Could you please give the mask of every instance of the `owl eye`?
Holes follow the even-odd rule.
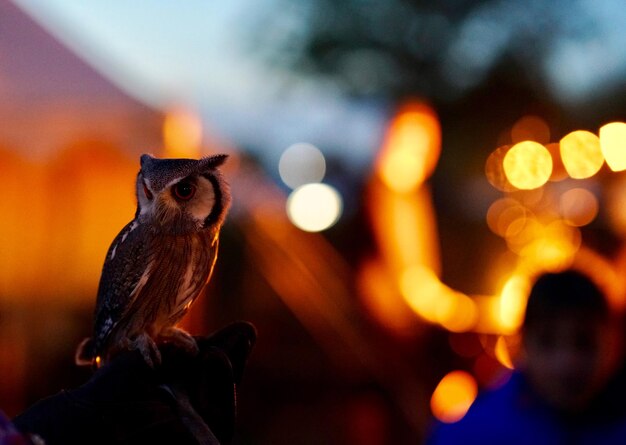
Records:
[[[153,195],[151,191],[148,188],[144,182],[143,186],[143,190],[145,195],[148,200],[152,200],[153,199]]]
[[[179,182],[173,187],[173,191],[176,198],[183,201],[187,201],[191,199],[195,195],[196,189],[195,185],[188,182]]]

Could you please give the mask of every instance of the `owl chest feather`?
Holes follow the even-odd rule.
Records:
[[[137,295],[133,296],[139,311],[144,312],[145,324],[152,324],[149,330],[158,332],[164,327],[174,325],[184,314],[210,278],[216,255],[217,243],[216,239],[211,239],[208,233],[199,232],[191,235],[177,236],[156,236],[152,241],[151,253],[143,285],[138,285],[135,291]]]
[[[155,338],[166,328],[173,326],[181,319],[210,278],[217,255],[218,241],[217,233],[213,231],[201,231],[185,235],[163,235],[152,232],[141,232],[142,228],[129,232],[128,240],[122,236],[120,243],[112,247],[111,254],[115,253],[119,258],[110,258],[112,264],[109,265],[111,278],[101,290],[103,296],[119,295],[115,298],[102,298],[101,315],[101,348],[106,344],[115,345],[125,338],[131,338],[145,331]],[[140,274],[131,274],[129,270],[137,270],[137,267],[121,266],[123,252],[124,264],[145,264]],[[122,309],[118,316],[109,317],[117,312],[116,308]],[[112,319],[117,318],[117,322],[106,324]]]

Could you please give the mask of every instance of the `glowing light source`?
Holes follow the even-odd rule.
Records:
[[[279,162],[279,173],[284,183],[293,189],[308,183],[321,182],[325,174],[326,168],[326,164],[325,159],[321,151],[314,145],[307,143],[297,143],[288,147],[281,156]]]
[[[314,232],[322,231],[334,225],[341,215],[343,206],[343,203],[340,195],[334,188],[328,185],[319,183],[307,184],[298,188],[291,193],[287,201],[287,212],[288,216],[294,225],[305,231]]]
[[[184,158],[198,158],[200,155],[200,149],[202,141],[202,122],[199,116],[189,110],[182,108],[176,108],[166,114],[163,126],[164,152],[167,157]]]
[[[391,123],[387,133],[378,163],[378,171],[384,183],[393,190],[401,193],[408,192],[416,188],[432,173],[438,160],[440,151],[440,128],[438,120],[433,110],[425,104],[416,102],[410,102],[401,108]]]
[[[440,324],[446,329],[452,332],[465,332],[475,327],[478,320],[478,308],[472,298],[460,292],[452,292],[450,295],[450,299],[453,307],[441,317]]]
[[[445,328],[454,332],[463,332],[469,330],[475,325],[478,315],[476,305],[470,297],[454,291],[443,284],[430,268],[415,265],[406,269],[400,278],[400,289],[405,300],[416,313],[428,321],[441,324]]]
[[[434,416],[439,420],[446,423],[453,423],[463,418],[476,398],[478,390],[478,386],[475,379],[468,373],[464,371],[456,370],[445,375],[435,389],[431,397],[431,410]]]
[[[583,188],[573,188],[563,193],[560,199],[559,205],[561,213],[566,223],[579,227],[584,226],[592,222],[597,215],[599,208],[598,200],[592,192]]]
[[[599,133],[600,146],[605,159],[610,169],[614,171],[619,171],[626,170],[626,123],[620,122],[613,122],[605,125],[600,128]]]
[[[503,161],[503,167],[507,178],[512,185],[520,189],[530,190],[544,185],[548,180],[552,171],[552,158],[548,150],[542,145],[536,142],[530,141],[526,141],[515,144],[506,154]]]
[[[591,177],[599,171],[605,161],[600,146],[600,141],[598,137],[592,133],[582,130],[578,130],[570,133],[561,139],[560,146],[561,158],[566,170],[571,178],[580,179]]]
[[[504,285],[500,295],[500,322],[504,332],[515,332],[521,326],[524,314],[528,292],[530,291],[530,282],[526,277],[518,275],[513,275]]]
[[[413,309],[417,313],[427,320],[433,322],[438,322],[441,316],[441,313],[447,311],[450,303],[447,297],[445,287],[431,269],[421,266],[413,266],[404,271],[400,278],[400,288],[404,297],[407,302]]]

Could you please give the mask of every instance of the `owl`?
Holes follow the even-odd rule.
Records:
[[[160,159],[145,154],[140,157],[140,168],[136,180],[137,208],[134,219],[121,230],[110,246],[103,267],[97,295],[93,336],[84,340],[79,346],[76,355],[76,364],[101,366],[122,350],[139,350],[147,364],[153,367],[161,361],[157,342],[170,342],[191,352],[197,352],[197,346],[192,336],[176,326],[210,278],[217,256],[220,230],[230,204],[230,190],[218,168],[226,161],[227,155],[216,155],[199,159]]]

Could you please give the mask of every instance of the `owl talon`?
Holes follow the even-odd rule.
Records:
[[[194,356],[199,353],[199,349],[197,344],[194,338],[190,334],[183,330],[179,328],[173,327],[168,327],[161,332],[159,336],[159,340],[173,344],[178,347],[179,347],[188,353]]]

